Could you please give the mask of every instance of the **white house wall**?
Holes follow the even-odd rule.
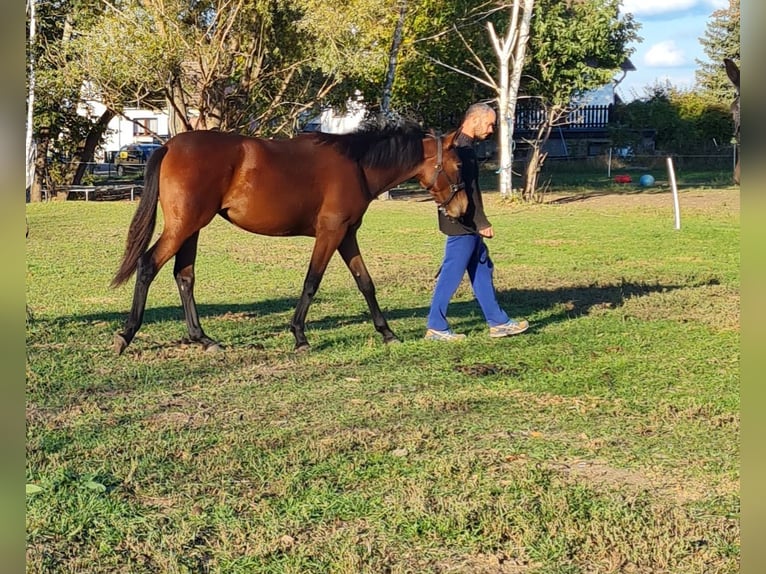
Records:
[[[135,124],[131,120],[136,120],[147,119],[156,120],[157,126],[156,133],[163,139],[167,139],[169,132],[169,118],[167,113],[143,109],[125,109],[123,113],[128,119],[121,116],[117,116],[110,121],[107,137],[105,141],[104,148],[106,152],[111,152],[116,151],[124,145],[141,141],[150,142],[156,139],[149,136],[138,136],[134,135]]]
[[[103,146],[96,152],[96,160],[101,161],[112,158],[115,152],[125,145],[142,141],[151,142],[154,138],[147,136],[135,135],[135,123],[131,120],[156,120],[156,132],[161,138],[166,139],[169,133],[169,117],[167,113],[153,110],[137,108],[127,108],[123,110],[124,117],[120,115],[114,117],[110,122],[104,138]],[[102,103],[91,101],[81,108],[80,113],[91,118],[95,121],[106,109]]]

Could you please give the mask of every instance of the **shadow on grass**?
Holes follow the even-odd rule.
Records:
[[[587,285],[546,289],[525,289],[499,290],[497,295],[500,305],[513,317],[528,317],[549,311],[553,311],[543,319],[534,321],[530,329],[534,331],[554,323],[587,315],[594,308],[616,309],[622,306],[626,300],[655,293],[687,288],[720,284],[716,278],[692,284],[673,284],[625,282],[606,285]],[[298,297],[273,299],[249,304],[221,305],[198,305],[198,310],[204,326],[204,318],[232,316],[233,320],[245,320],[249,338],[259,319],[275,314],[292,314]],[[371,322],[366,306],[364,312],[351,314],[337,314],[313,319],[310,308],[307,320],[307,330],[316,332],[336,329],[343,325]],[[463,329],[481,329],[485,327],[478,303],[474,299],[465,301],[454,301],[449,308],[450,320],[461,321]],[[127,316],[127,311],[121,312],[100,313],[58,318],[48,322],[54,325],[65,325],[78,322],[96,323],[105,322],[122,324]],[[173,321],[184,322],[180,301],[178,306],[147,308],[142,330],[154,323]],[[392,321],[422,317],[424,323],[429,309],[425,306],[385,309],[385,301],[381,300],[387,320]],[[259,331],[258,336],[269,336],[269,331],[275,329],[272,321],[267,328]],[[315,337],[312,346],[320,350],[323,345],[321,339]],[[410,329],[402,332],[408,334],[413,335]],[[392,325],[393,331],[398,332],[396,325]]]

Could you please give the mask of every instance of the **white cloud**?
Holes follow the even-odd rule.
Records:
[[[643,62],[646,66],[653,67],[675,67],[685,65],[685,60],[683,51],[679,48],[673,40],[666,40],[655,44],[650,47],[643,58]]]
[[[729,4],[729,0],[623,0],[622,5],[623,12],[627,13],[631,13],[635,16],[650,16],[668,13],[685,11],[698,6],[706,7],[711,12],[714,10],[727,8]]]
[[[697,0],[623,0],[622,4],[624,12],[631,13],[636,16],[643,16],[660,14],[670,12],[686,10],[697,4]]]

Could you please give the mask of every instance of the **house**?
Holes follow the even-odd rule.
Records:
[[[122,115],[115,116],[109,123],[104,143],[96,153],[94,161],[102,163],[112,163],[115,155],[123,146],[132,143],[164,143],[169,137],[169,118],[167,112],[140,108],[125,108]],[[91,117],[99,117],[107,108],[99,102],[88,102],[87,107],[83,107],[82,113]]]
[[[352,131],[357,128],[364,119],[367,111],[361,92],[356,89],[354,98],[351,98],[347,101],[345,110],[337,110],[331,107],[327,107],[322,110],[319,115],[310,118],[303,125],[300,131],[307,132],[318,131],[326,133],[347,133]]]

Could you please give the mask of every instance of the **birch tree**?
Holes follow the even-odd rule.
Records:
[[[500,193],[503,198],[509,198],[512,194],[513,137],[515,110],[529,36],[534,4],[534,0],[514,0],[510,2],[504,2],[492,9],[479,14],[479,18],[486,21],[486,28],[496,59],[496,76],[486,64],[480,52],[474,49],[457,26],[453,26],[452,33],[458,35],[469,52],[474,71],[470,72],[455,65],[427,55],[427,58],[452,71],[468,77],[490,89],[494,95],[498,105],[499,132],[498,139],[500,153],[499,182]],[[498,33],[495,26],[488,17],[496,12],[506,15],[508,23],[504,33]]]
[[[27,85],[27,111],[25,141],[26,175],[26,188],[31,191],[34,175],[34,151],[33,128],[35,89],[35,56],[33,48],[36,40],[36,27],[37,23],[36,8],[36,0],[27,0],[28,32]],[[38,201],[42,198],[34,197]]]
[[[500,171],[499,186],[501,197],[508,198],[512,193],[512,170],[514,146],[513,141],[515,114],[517,98],[529,35],[534,0],[523,0],[523,12],[519,19],[519,0],[515,0],[511,12],[511,22],[504,37],[499,37],[492,23],[486,23],[499,65],[499,81],[492,84],[498,95],[498,115],[500,119],[499,131],[500,151]]]

